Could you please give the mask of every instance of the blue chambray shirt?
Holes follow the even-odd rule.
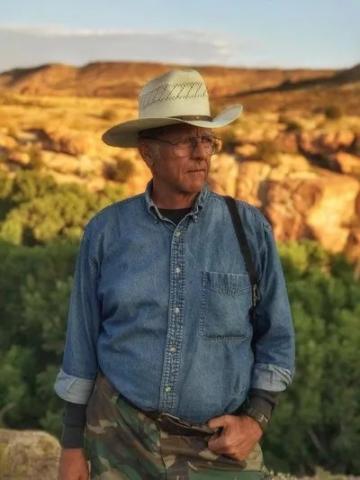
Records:
[[[248,314],[251,304],[251,286],[228,209],[223,197],[211,191],[206,183],[198,196],[191,211],[177,225],[161,215],[151,198],[151,180],[144,193],[112,204],[95,215],[86,226],[76,264],[74,283],[70,301],[64,358],[54,386],[59,397],[71,402],[86,404],[91,393],[99,367],[123,396],[143,410],[155,410],[167,412],[194,423],[202,423],[213,417],[236,410],[245,399],[250,387],[282,392],[292,380],[294,373],[294,332],[285,282],[271,227],[259,210],[245,202],[237,200],[238,208],[256,264],[258,274],[261,299],[257,307],[257,323],[266,322],[271,326],[252,351],[251,342],[253,328]]]

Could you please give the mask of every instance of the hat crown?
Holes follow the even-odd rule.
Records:
[[[207,89],[204,81],[201,75],[195,70],[173,70],[153,79],[144,86],[139,95],[139,118],[153,117],[155,118],[164,117],[164,118],[188,115],[210,116],[210,107]]]

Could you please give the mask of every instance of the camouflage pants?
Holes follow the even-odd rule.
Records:
[[[212,434],[180,435],[167,432],[155,421],[124,399],[100,372],[87,406],[87,422],[85,432],[85,451],[91,467],[91,479],[102,480],[148,480],[157,479],[180,480],[199,480],[222,479],[261,480],[268,477],[263,463],[261,447],[258,443],[246,460],[242,462],[223,455],[217,455],[208,449],[207,442]]]

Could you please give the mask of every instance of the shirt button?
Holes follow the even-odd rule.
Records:
[[[166,386],[165,388],[165,392],[170,392],[171,390],[171,386]]]
[[[180,310],[177,306],[174,310],[175,314],[177,314],[181,311]]]
[[[176,267],[175,271],[176,273],[180,273],[181,269],[178,267]]]
[[[182,234],[181,233],[179,230],[175,232],[175,236],[178,237]]]
[[[176,353],[176,348],[177,347],[174,346],[170,347],[170,352],[174,353],[175,351]]]

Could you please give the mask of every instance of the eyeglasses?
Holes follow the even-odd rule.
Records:
[[[185,139],[174,142],[167,140],[155,137],[147,136],[143,136],[140,138],[148,139],[171,145],[173,148],[173,153],[180,157],[184,157],[192,154],[194,150],[197,146],[199,142],[203,149],[206,154],[213,155],[220,152],[222,144],[221,140],[216,137],[208,135],[201,135],[203,136],[188,137]]]

